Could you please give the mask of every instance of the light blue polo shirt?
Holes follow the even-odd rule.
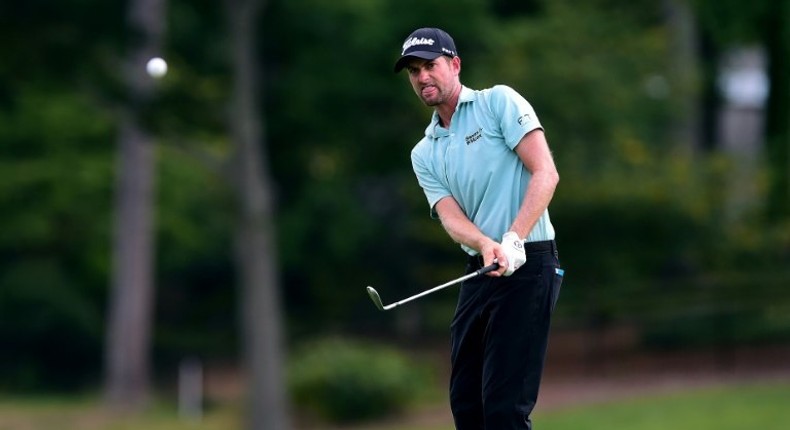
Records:
[[[442,197],[453,196],[467,216],[485,235],[497,241],[508,231],[522,204],[531,175],[513,149],[528,132],[542,127],[531,105],[519,94],[509,86],[498,85],[488,89],[476,91],[463,86],[449,129],[442,127],[435,111],[424,136],[411,151],[413,169],[430,205],[432,217],[436,217],[435,206]],[[554,239],[555,233],[547,209],[541,216],[527,238],[527,242],[541,241]],[[470,255],[478,254],[475,250],[461,246]]]

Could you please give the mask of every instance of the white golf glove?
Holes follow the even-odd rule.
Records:
[[[507,270],[504,272],[504,276],[509,276],[525,263],[527,259],[525,253],[523,240],[518,237],[517,233],[508,230],[503,236],[501,244],[506,256],[508,263]]]

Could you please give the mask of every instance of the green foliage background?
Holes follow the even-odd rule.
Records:
[[[672,68],[671,32],[660,1],[506,1],[269,0],[260,28],[267,144],[277,187],[278,233],[289,341],[330,333],[444,336],[454,302],[452,292],[427,298],[397,316],[379,314],[370,304],[363,287],[374,284],[386,299],[401,298],[460,275],[463,255],[433,219],[410,169],[409,151],[419,138],[430,113],[413,95],[405,77],[390,72],[403,38],[416,26],[441,26],[454,35],[463,61],[462,82],[477,89],[505,82],[530,100],[544,125],[562,178],[551,209],[566,275],[556,325],[592,327],[623,323],[643,325],[647,345],[687,347],[722,338],[721,342],[773,342],[790,340],[789,302],[790,221],[776,212],[785,202],[772,191],[771,174],[757,171],[759,205],[733,221],[726,214],[731,172],[739,161],[713,148],[703,151],[671,139],[685,98],[704,92],[704,79],[685,81]],[[124,2],[31,0],[0,4],[0,338],[0,389],[72,388],[95,384],[99,378],[109,272],[116,130],[121,102],[119,62],[130,36],[124,29]],[[218,360],[234,359],[238,346],[227,158],[228,45],[220,1],[169,1],[166,56],[171,68],[145,118],[158,137],[155,363],[161,371],[191,353]],[[703,37],[719,51],[732,43],[760,39],[760,25],[752,14],[728,14],[702,0],[693,2]],[[714,326],[717,334],[679,335],[678,321],[726,321]],[[656,79],[667,84],[666,98],[651,97],[645,86]],[[755,1],[746,8],[759,15],[769,2]],[[730,332],[742,320],[754,329]],[[781,128],[772,142],[787,144]],[[763,214],[763,206],[773,206],[773,216]]]
[[[433,377],[434,370],[390,347],[338,339],[325,339],[303,345],[296,350],[289,369],[289,385],[294,401],[304,411],[326,421],[338,423],[347,423],[391,416],[401,413],[408,407],[413,407],[431,396],[436,382]]]

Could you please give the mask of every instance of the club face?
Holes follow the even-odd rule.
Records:
[[[378,309],[383,311],[385,309],[384,308],[383,304],[379,295],[374,288],[373,288],[369,286],[367,288],[367,292],[373,302]]]

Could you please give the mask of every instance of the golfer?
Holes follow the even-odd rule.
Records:
[[[512,88],[502,85],[475,91],[460,83],[461,62],[452,37],[438,28],[419,28],[407,37],[395,66],[395,73],[405,69],[412,87],[419,98],[434,110],[424,136],[411,151],[413,169],[429,203],[431,216],[438,217],[447,233],[468,255],[467,274],[496,261],[501,265],[498,271],[463,282],[451,328],[451,361],[450,402],[456,428],[481,430],[532,429],[530,416],[536,402],[546,353],[551,316],[558,297],[563,273],[559,265],[555,233],[547,211],[559,177],[541,125],[531,105]]]

